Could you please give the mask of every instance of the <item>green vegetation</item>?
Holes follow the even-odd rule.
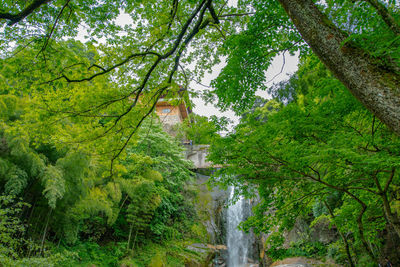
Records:
[[[275,100],[271,100],[262,107],[247,115],[231,134],[214,142],[211,147],[210,159],[215,163],[227,166],[215,173],[216,181],[237,186],[241,192],[248,195],[256,189],[262,200],[254,211],[255,215],[243,225],[244,230],[251,228],[259,233],[270,233],[267,243],[269,256],[278,259],[289,256],[325,256],[329,253],[336,259],[349,265],[351,261],[360,266],[367,266],[365,259],[373,265],[381,257],[381,248],[386,242],[382,232],[389,231],[396,239],[400,237],[399,225],[398,190],[400,184],[399,165],[400,139],[389,130],[354,99],[314,56],[309,56],[302,59],[298,72],[284,86],[276,87],[276,94],[280,94],[279,90],[291,89],[289,103],[285,105]],[[284,240],[281,236],[293,227],[299,218],[305,218],[312,227],[323,221],[335,228],[342,241],[327,246],[316,243],[307,238],[287,250],[282,247]]]
[[[223,0],[122,1],[100,0],[3,0],[0,12],[0,266],[182,266],[188,258],[199,257],[185,248],[192,242],[206,242],[205,211],[195,209],[196,200],[209,203],[208,197],[198,196],[192,181],[191,163],[185,160],[183,149],[175,139],[164,132],[155,113],[156,103],[161,99],[175,105],[189,102],[189,96],[198,95],[189,88],[190,81],[201,83],[205,73],[218,64],[224,63],[220,74],[202,92],[203,98],[224,110],[232,108],[242,119],[234,130],[222,138],[219,134],[227,131],[227,120],[193,115],[179,127],[177,139],[186,138],[196,144],[212,143],[209,159],[223,168],[213,173],[221,186],[235,185],[238,193],[251,197],[258,195],[260,202],[254,211],[254,216],[242,225],[243,229],[269,235],[265,250],[272,259],[294,256],[329,257],[350,266],[375,266],[387,255],[400,265],[398,254],[391,244],[400,240],[400,183],[399,179],[400,133],[400,10],[398,0],[335,0],[239,0],[236,4]],[[265,76],[274,59],[289,54],[300,57],[299,70],[286,81],[267,87],[270,77]],[[284,247],[285,235],[300,221],[305,221],[311,230],[326,225],[337,235],[336,239],[323,243],[306,236]],[[255,97],[256,90],[269,90],[272,99],[266,100]]]
[[[79,264],[95,264],[101,266],[116,266],[125,256],[130,255],[135,259],[137,248],[149,246],[153,241],[162,244],[173,239],[178,250],[181,241],[199,238],[191,229],[199,223],[194,209],[195,193],[185,185],[191,180],[191,163],[183,159],[183,149],[169,135],[164,132],[155,118],[145,121],[139,131],[140,138],[133,144],[126,147],[124,157],[115,166],[119,173],[113,177],[109,176],[109,162],[83,148],[63,146],[58,147],[50,140],[45,143],[37,140],[33,131],[29,133],[22,130],[32,103],[13,96],[6,95],[1,98],[7,112],[0,127],[1,153],[0,189],[3,195],[0,200],[2,214],[0,223],[2,263],[7,266],[16,265],[42,266],[44,262],[50,266],[69,266]],[[71,120],[66,124],[74,124]]]
[[[192,113],[181,123],[177,125],[177,139],[180,140],[184,139],[189,140],[194,144],[210,144],[216,138],[217,138],[222,131],[227,131],[227,127],[231,121],[225,117],[219,118],[215,116],[208,118],[204,116],[197,115]]]

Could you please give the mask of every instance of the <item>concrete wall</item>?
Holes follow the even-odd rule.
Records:
[[[206,160],[207,154],[208,156],[208,151],[209,145],[185,145],[186,149],[186,159],[191,160],[194,164],[196,169],[203,169],[210,168],[212,164]]]

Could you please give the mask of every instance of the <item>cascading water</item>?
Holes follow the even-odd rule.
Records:
[[[252,264],[249,264],[249,254],[251,254],[251,243],[252,241],[250,235],[243,232],[238,229],[239,224],[247,218],[246,213],[248,213],[250,208],[247,200],[242,197],[240,197],[235,204],[228,207],[227,214],[227,237],[228,259],[228,267],[243,267],[252,266]],[[234,187],[230,187],[230,201],[234,195]]]

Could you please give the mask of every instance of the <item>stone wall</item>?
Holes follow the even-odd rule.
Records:
[[[209,145],[185,145],[186,149],[186,159],[191,160],[194,164],[196,169],[204,169],[211,168],[212,164],[206,160],[207,154],[208,156],[208,151]]]

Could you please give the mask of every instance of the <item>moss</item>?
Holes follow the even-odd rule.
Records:
[[[163,267],[166,265],[164,264],[166,261],[166,255],[162,251],[158,251],[153,257],[150,262],[148,266],[149,267]]]
[[[161,244],[155,243],[150,243],[144,246],[136,248],[131,256],[127,257],[120,261],[120,265],[126,267],[171,267],[184,266],[188,259],[201,259],[201,257],[194,252],[185,248],[196,241],[192,240],[187,240],[185,241],[176,241],[166,242]]]

